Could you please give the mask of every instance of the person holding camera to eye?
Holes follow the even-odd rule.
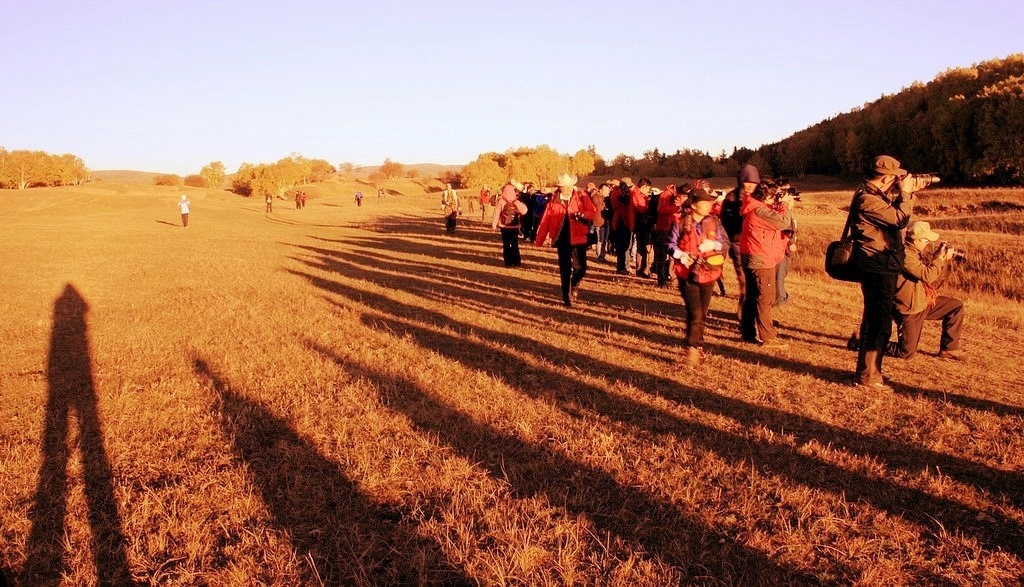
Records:
[[[944,270],[948,261],[962,256],[961,252],[941,243],[934,255],[925,255],[928,245],[939,240],[939,234],[933,231],[927,222],[915,221],[908,225],[905,238],[906,254],[903,270],[897,278],[897,288],[892,315],[898,329],[898,341],[889,343],[886,354],[905,359],[912,357],[917,351],[924,322],[928,320],[941,320],[942,328],[938,357],[954,360],[960,360],[960,334],[963,324],[963,302],[955,298],[938,294],[938,290],[944,280]]]
[[[792,219],[793,196],[789,194],[779,194],[775,182],[769,178],[763,178],[751,194],[743,196],[741,211],[743,219],[739,242],[741,263],[744,271],[746,289],[741,310],[740,329],[744,340],[767,349],[781,349],[788,346],[777,339],[777,331],[772,319],[772,311],[776,301],[777,267],[784,257],[788,243],[783,234],[791,225]]]
[[[863,312],[860,329],[858,355],[854,385],[872,391],[893,391],[884,381],[882,371],[882,360],[885,355],[892,329],[892,310],[896,294],[898,277],[903,270],[906,255],[902,231],[908,226],[916,199],[916,192],[935,180],[930,176],[915,176],[902,169],[899,161],[887,154],[874,159],[872,174],[858,187],[851,204],[852,235],[854,242],[853,254],[861,275],[861,287],[863,298]]]

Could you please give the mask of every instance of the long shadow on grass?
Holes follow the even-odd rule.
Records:
[[[66,547],[89,548],[85,545],[69,545],[66,526],[69,488],[68,467],[74,447],[69,445],[71,422],[77,424],[77,442],[80,452],[88,522],[92,536],[91,546],[99,585],[122,585],[133,584],[125,550],[125,540],[112,484],[113,473],[104,445],[102,426],[97,407],[98,400],[93,381],[86,317],[89,304],[70,283],[54,304],[53,323],[48,361],[48,392],[38,485],[29,515],[32,525],[26,548],[27,560],[17,583],[27,585],[59,585],[66,569],[65,553]]]
[[[506,271],[500,274],[488,270],[456,269],[440,264],[405,261],[373,254],[372,249],[343,253],[333,250],[296,244],[296,248],[317,255],[315,262],[304,259],[297,259],[308,266],[343,275],[379,283],[393,284],[404,291],[425,292],[430,297],[447,292],[458,298],[464,299],[479,309],[493,307],[498,309],[528,312],[531,320],[541,319],[568,320],[575,317],[592,321],[604,315],[609,318],[619,318],[620,314],[615,308],[643,309],[648,312],[666,312],[665,317],[682,311],[672,303],[629,296],[608,294],[588,290],[584,279],[582,296],[586,297],[586,304],[577,309],[577,313],[568,313],[561,307],[557,273],[553,273],[548,283],[516,276],[516,272]],[[620,321],[615,324],[617,330],[669,345],[678,344],[681,337],[661,335]],[[399,279],[372,268],[385,268],[403,273],[403,278]]]
[[[998,513],[984,512],[997,520],[996,525],[978,521],[979,512],[961,503],[834,466],[799,453],[795,448],[761,443],[695,423],[680,421],[676,416],[632,402],[572,379],[530,365],[522,356],[491,349],[483,354],[479,345],[438,331],[438,326],[457,326],[450,317],[402,303],[380,295],[307,275],[309,281],[328,291],[364,303],[384,315],[364,317],[369,326],[413,336],[421,346],[446,355],[471,368],[521,383],[521,390],[531,396],[554,400],[574,414],[582,408],[653,433],[665,433],[695,440],[732,462],[754,462],[760,469],[790,478],[802,484],[859,499],[929,527],[936,521],[981,539],[986,543],[1015,552],[1024,552],[1024,545],[1017,539],[1024,531],[1016,522]],[[1013,500],[1017,506],[1024,502],[1022,476],[906,444],[851,431],[794,414],[721,396],[706,390],[684,388],[674,381],[653,374],[613,365],[510,333],[464,325],[498,347],[508,346],[525,355],[532,354],[575,366],[592,375],[629,381],[639,388],[703,410],[733,418],[751,428],[766,426],[797,436],[799,444],[814,440],[824,446],[835,446],[884,460],[888,465],[915,473],[937,466],[943,474]]]
[[[520,311],[527,302],[522,293],[541,289],[535,281],[484,270],[454,269],[444,266],[401,261],[390,257],[372,256],[371,250],[347,253],[316,247],[299,245],[295,247],[320,256],[316,263],[302,260],[306,265],[347,276],[379,283],[392,283],[401,289],[431,299],[447,293],[450,297],[471,300],[477,308],[495,308],[505,311]],[[794,373],[810,375],[822,380],[844,385],[852,382],[852,371],[816,363],[810,363],[766,354],[751,345],[748,349],[707,341],[704,347],[720,355],[751,364],[766,365]],[[924,397],[939,404],[953,404],[970,409],[989,412],[1002,416],[1024,416],[1024,408],[946,391],[907,386],[896,384],[896,392],[903,395]],[[624,304],[628,307],[641,308],[668,316],[678,310],[673,303],[621,295],[614,295],[586,292],[589,307],[585,311],[598,317],[604,311],[597,308]],[[614,330],[672,348],[679,344],[680,337],[659,333],[618,320]],[[533,317],[570,322],[573,315],[547,304],[536,304],[528,311]],[[393,270],[401,270],[405,276],[400,281],[372,267],[386,267]],[[484,289],[479,284],[499,281],[490,289]],[[438,283],[437,278],[447,279],[444,284]],[[518,297],[507,295],[515,291]]]
[[[315,568],[304,568],[303,582],[307,584],[387,584],[392,585],[433,584],[469,585],[472,581],[448,561],[435,543],[417,536],[400,510],[374,504],[342,472],[338,464],[327,458],[266,406],[238,394],[203,359],[195,359],[192,366],[197,375],[211,385],[216,394],[215,412],[221,415],[221,423],[232,443],[236,454],[246,465],[278,527],[287,533],[299,558],[314,561]]]
[[[500,235],[491,230],[489,224],[469,222],[463,216],[458,219],[455,233],[445,233],[444,228],[444,218],[439,214],[436,221],[427,220],[420,217],[390,217],[374,220],[366,228],[382,233],[435,237],[442,238],[446,244],[453,245],[466,243],[496,242],[499,252],[501,245]]]
[[[493,478],[506,481],[517,497],[528,498],[542,496],[550,504],[563,507],[575,515],[584,515],[601,533],[610,533],[632,544],[637,551],[656,556],[684,573],[688,581],[699,581],[710,576],[726,584],[773,585],[818,584],[814,578],[772,562],[763,552],[746,547],[708,525],[695,513],[683,513],[670,504],[652,497],[640,489],[619,484],[609,473],[580,463],[561,453],[531,444],[479,422],[409,381],[400,380],[362,364],[360,373],[385,394],[386,406],[408,416],[415,428],[448,446],[467,459],[484,467]],[[345,368],[353,365],[320,345],[307,341],[307,346]]]

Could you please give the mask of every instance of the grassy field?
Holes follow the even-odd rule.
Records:
[[[444,234],[434,182],[406,180],[392,185],[382,203],[366,185],[334,180],[306,188],[309,203],[303,211],[282,200],[266,215],[262,202],[222,191],[186,188],[194,204],[190,228],[181,228],[176,206],[180,189],[103,182],[83,187],[2,192],[0,310],[0,570],[15,584],[303,585],[474,584],[499,585],[1018,585],[1024,578],[1024,319],[1020,207],[983,202],[1024,203],[1019,191],[974,192],[977,209],[953,208],[967,196],[953,190],[929,192],[926,212],[947,239],[971,252],[949,285],[966,297],[965,362],[938,360],[938,325],[927,324],[918,357],[884,363],[896,393],[874,396],[850,386],[855,359],[845,342],[860,320],[857,286],[829,280],[820,268],[823,246],[840,232],[850,191],[806,191],[800,205],[801,249],[787,285],[794,302],[778,316],[787,349],[767,353],[741,342],[734,324],[735,282],[727,270],[729,297],[713,299],[704,363],[692,371],[675,362],[684,332],[679,291],[615,275],[612,266],[592,262],[576,308],[561,307],[554,250],[524,246],[523,268],[502,267],[499,236],[467,210],[455,235]],[[351,197],[357,187],[368,196],[359,208]]]

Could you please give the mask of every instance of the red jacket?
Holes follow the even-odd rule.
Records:
[[[573,246],[586,245],[588,233],[597,211],[591,199],[584,191],[574,191],[567,205],[558,197],[554,197],[548,202],[538,227],[534,245],[541,246],[546,237],[550,236],[552,246],[556,246],[557,241],[567,213],[569,214],[570,242]],[[576,214],[582,217],[585,221],[577,219]]]
[[[671,230],[672,225],[680,220],[681,212],[681,206],[673,204],[676,193],[675,191],[666,189],[662,192],[658,201],[657,220],[654,229],[657,231],[662,231],[667,232]]]
[[[741,208],[743,223],[739,241],[741,257],[743,266],[753,269],[769,269],[777,266],[785,255],[787,244],[781,232],[790,225],[792,216],[788,208],[781,212],[750,196],[743,196]]]

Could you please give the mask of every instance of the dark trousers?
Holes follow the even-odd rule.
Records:
[[[450,233],[455,232],[456,228],[456,223],[457,213],[453,212],[445,217],[445,227],[446,231]]]
[[[892,310],[896,289],[897,274],[863,273],[861,285],[863,297],[863,312],[859,337],[860,341],[855,380],[857,384],[871,384],[883,382],[882,371],[882,363],[892,330]]]
[[[669,264],[668,241],[668,231],[657,230],[653,232],[653,257],[652,272],[657,277],[658,285],[665,285],[669,280]]]
[[[181,214],[182,226],[184,227],[188,227],[189,215],[188,213],[183,213],[185,214]]]
[[[893,315],[898,331],[898,340],[893,355],[906,359],[914,355],[918,348],[923,325],[926,320],[942,320],[942,329],[940,341],[940,351],[955,351],[959,349],[960,334],[963,323],[963,304],[960,300],[946,296],[938,296],[934,304],[920,313],[905,316],[894,311]]]
[[[742,266],[740,250],[740,246],[738,241],[731,241],[728,253],[736,274],[738,285],[738,293],[739,299],[737,307],[737,318],[742,325],[742,311],[746,293],[746,275]]]
[[[616,258],[616,269],[618,273],[626,273],[626,261],[629,251],[632,239],[632,233],[626,226],[622,226],[612,231]]]
[[[775,281],[776,273],[775,267],[764,269],[756,269],[744,268],[746,290],[741,311],[741,333],[743,338],[749,342],[766,342],[775,338],[777,334],[772,321],[772,309],[775,303],[776,289]]]
[[[785,287],[785,281],[788,274],[790,261],[790,257],[787,253],[782,259],[776,269],[776,292],[775,305],[780,306],[789,302],[789,297]]]
[[[561,246],[557,247],[557,253],[563,301],[568,304],[571,300],[570,295],[571,288],[577,287],[582,280],[587,270],[587,263],[586,254],[587,246],[585,245]]]
[[[679,282],[679,290],[685,305],[686,319],[686,337],[685,342],[686,346],[700,348],[703,344],[704,337],[705,323],[713,293],[714,283],[703,285],[697,284],[686,279]]]
[[[649,247],[651,239],[651,232],[647,225],[638,221],[635,232],[637,264],[636,270],[638,274],[646,274],[648,271],[648,263]]]
[[[507,267],[519,267],[521,264],[521,258],[519,246],[519,227],[512,227],[510,228],[500,228],[502,240],[504,265]]]

